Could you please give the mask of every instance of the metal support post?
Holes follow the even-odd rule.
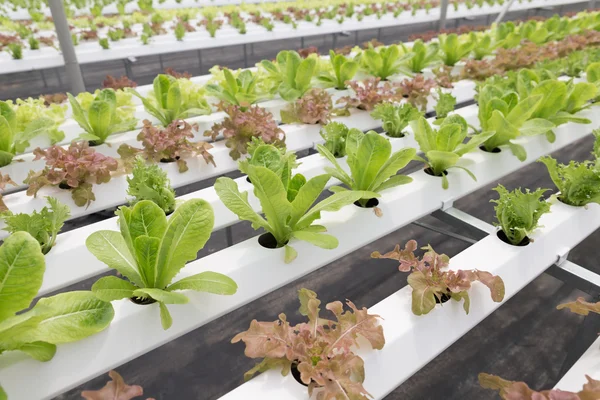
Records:
[[[359,31],[357,31],[359,30],[355,31],[355,45],[358,45],[359,41]]]
[[[473,244],[477,243],[477,240],[459,234],[428,224],[417,221],[413,221],[412,224],[432,231],[438,233],[445,235],[470,244]]]
[[[447,12],[449,0],[441,0],[440,9],[440,16],[438,29],[441,30],[445,29],[446,27]]]
[[[63,84],[62,81],[60,74],[59,68],[55,68],[55,70],[54,68],[55,74],[57,78],[59,85],[62,87]]]
[[[245,44],[243,45],[244,61],[244,66],[247,68],[249,64],[248,63],[247,45]]]
[[[495,21],[496,24],[500,23],[510,8],[514,2],[514,0],[508,0],[510,1],[506,2],[503,8],[499,14]]]
[[[305,48],[305,38],[303,37],[301,37],[301,48]]]
[[[59,0],[50,0],[48,1],[64,61],[66,70],[67,78],[71,85],[71,92],[75,95],[85,91],[85,86],[80,67],[78,63],[69,27],[64,8],[63,1]]]
[[[40,74],[44,84],[44,87],[47,88],[48,86],[45,76],[43,69],[40,69]]]
[[[377,36],[377,40],[380,41],[381,35],[381,30],[383,29],[379,28],[378,27]]]
[[[233,241],[232,228],[233,227],[229,226],[225,228],[226,240],[228,248],[229,247],[233,245]]]
[[[164,66],[162,56],[163,55],[159,54],[159,59],[160,69],[161,73],[164,72]]]
[[[337,46],[337,34],[335,33],[333,33],[333,42],[332,47],[335,49]]]
[[[202,72],[202,68],[203,64],[202,59],[201,50],[198,50],[197,52],[199,65],[199,70],[201,74]]]

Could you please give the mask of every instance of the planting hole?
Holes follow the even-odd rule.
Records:
[[[181,158],[178,156],[174,158],[164,158],[160,159],[160,162],[163,163],[172,163],[177,161]]]
[[[500,148],[496,147],[490,151],[488,151],[483,145],[479,147],[479,149],[487,153],[500,153],[502,150]]]
[[[424,172],[428,174],[428,175],[435,176],[439,176],[434,174],[432,169],[428,167],[424,169]],[[447,170],[442,171],[443,175],[448,175],[448,174]]]
[[[92,140],[88,141],[88,143],[89,147],[94,147],[99,145],[103,143],[99,142],[101,141]]]
[[[156,300],[149,297],[147,298],[135,297],[131,297],[130,300],[132,302],[139,305],[147,305],[152,304],[156,302]]]
[[[64,182],[60,182],[58,186],[60,189],[69,190],[73,188],[65,182],[63,181]]]
[[[296,361],[294,361],[291,366],[291,373],[295,380],[300,384],[306,387],[309,386],[303,382],[302,382],[301,378],[301,374],[298,370],[297,368],[298,366],[298,362]]]
[[[279,246],[275,238],[271,233],[268,232],[261,235],[258,240],[259,243],[262,247],[270,249],[275,249],[281,247],[282,247],[287,244],[287,242],[281,246]]]
[[[368,199],[365,203],[360,204],[362,203],[360,202],[365,200],[363,199],[359,200],[354,202],[353,204],[356,206],[363,208],[373,208],[379,205],[379,200],[376,198],[370,198],[372,199]]]
[[[510,242],[505,233],[501,230],[500,229],[497,233],[497,237],[504,242],[510,245],[515,246],[526,246],[532,241],[527,236],[518,244],[514,244]]]
[[[249,183],[252,183],[249,177],[246,177],[246,181]]]
[[[448,293],[443,293],[438,299],[438,297],[434,295],[435,300],[436,304],[441,304],[445,303],[451,299],[451,295]]]

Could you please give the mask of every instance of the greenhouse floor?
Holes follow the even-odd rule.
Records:
[[[161,400],[216,399],[243,383],[243,373],[252,367],[256,361],[243,356],[243,344],[229,344],[236,333],[247,329],[251,320],[275,320],[283,311],[291,322],[299,322],[297,290],[305,287],[317,292],[323,304],[336,300],[350,299],[359,307],[370,307],[406,285],[406,274],[400,273],[392,264],[370,259],[371,251],[390,251],[395,244],[414,239],[421,245],[431,244],[438,251],[452,256],[468,247],[466,243],[415,225],[409,225],[237,310],[132,361],[116,369],[128,383],[143,386],[145,396]],[[556,310],[557,305],[581,296],[591,301],[598,293],[582,291],[571,282],[562,282],[545,272],[411,378],[387,396],[386,399],[420,400],[482,400],[499,398],[496,392],[480,389],[477,379],[478,372],[494,373],[508,379],[524,380],[533,388],[551,388],[597,337],[600,327],[600,316],[582,317],[569,312]],[[202,51],[203,69],[199,69],[197,53],[184,53],[166,56],[161,67],[158,57],[141,58],[132,68],[133,78],[139,84],[149,83],[163,66],[195,74],[206,73],[209,65],[244,66],[242,46]],[[493,221],[493,204],[487,202],[496,196],[490,189],[500,183],[511,189],[518,185],[532,189],[553,186],[543,165],[534,163],[458,201],[456,207],[489,223]],[[40,73],[0,75],[0,90],[3,99],[67,90],[59,81],[65,82],[64,71],[45,71],[46,88]],[[570,260],[599,274],[598,247],[600,231],[596,231],[570,253]],[[96,88],[106,74],[119,75],[126,73],[121,62],[110,62],[83,67],[88,91]],[[250,65],[263,58],[273,58],[279,49],[300,47],[300,40],[255,44],[253,56],[248,47]],[[589,159],[593,138],[588,137],[552,155],[561,162]],[[384,29],[380,40],[385,43],[406,39],[410,33],[428,30],[432,26]],[[104,374],[56,399],[80,399],[82,389],[100,389],[109,378]],[[227,247],[225,230],[214,233],[200,255],[211,253]],[[232,228],[234,244],[257,235],[247,223],[239,223]],[[306,39],[305,47],[315,45],[322,53],[332,46],[332,36]],[[66,224],[71,228],[109,217],[109,212],[90,216]],[[215,181],[206,181],[177,191],[180,195],[210,185]],[[420,221],[456,232],[460,232],[428,216]],[[336,48],[355,43],[356,37],[338,37]],[[97,277],[63,290],[89,289]],[[376,31],[360,32],[359,43],[376,37]],[[460,22],[475,25],[486,24],[486,18]],[[537,15],[551,16],[552,10],[537,10]],[[508,18],[525,18],[525,13],[511,13]],[[564,8],[563,12],[581,9],[580,4]],[[486,269],[486,259],[481,259],[481,268]],[[439,327],[439,334],[444,336],[444,327]],[[398,361],[402,363],[402,354],[398,354]]]

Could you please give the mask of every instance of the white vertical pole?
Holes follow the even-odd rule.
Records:
[[[440,7],[440,16],[439,25],[438,29],[441,30],[446,28],[446,22],[448,5],[449,1],[447,0],[441,0]]]
[[[505,3],[504,7],[498,16],[495,21],[496,24],[500,23],[514,2],[514,0],[509,0],[509,1]]]

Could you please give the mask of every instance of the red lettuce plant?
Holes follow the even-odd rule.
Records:
[[[281,117],[282,123],[293,123],[297,122],[307,124],[327,124],[330,120],[330,116],[335,112],[335,116],[341,114],[335,110],[334,111],[332,98],[328,92],[320,88],[314,88],[306,92],[302,97],[291,103],[285,109],[281,111]]]
[[[497,376],[484,373],[480,373],[478,377],[480,384],[483,388],[497,390],[501,398],[505,400],[585,400],[600,399],[600,381],[593,379],[586,375],[588,381],[579,392],[569,392],[558,389],[548,390],[544,390],[540,392],[530,389],[526,383],[505,380]]]
[[[318,48],[314,46],[309,46],[311,47],[303,48],[302,48],[298,50],[298,54],[303,58],[307,58],[310,54],[319,54],[318,49]]]
[[[337,103],[345,104],[346,109],[350,107],[368,111],[373,110],[377,104],[384,102],[393,102],[402,98],[402,94],[399,91],[399,83],[386,82],[380,86],[380,78],[369,78],[362,81],[349,81],[348,84],[355,94],[340,98]]]
[[[8,174],[4,174],[0,173],[0,190],[3,191],[9,183],[10,184],[14,186],[18,186],[10,177]],[[0,212],[3,211],[8,211],[8,208],[5,203],[4,203],[2,194],[0,192]]]
[[[82,398],[89,400],[131,400],[143,395],[143,388],[138,385],[127,385],[120,374],[113,370],[108,373],[111,381],[107,382],[103,388],[98,390],[86,390],[81,393]],[[146,400],[153,400],[155,399],[149,398]]]
[[[77,206],[87,206],[96,199],[92,189],[92,184],[100,184],[109,182],[112,176],[111,172],[118,171],[119,163],[115,159],[96,152],[94,148],[90,148],[87,141],[72,142],[67,149],[56,145],[44,150],[37,148],[33,151],[36,160],[45,159],[46,167],[42,170],[37,172],[31,171],[25,181],[29,186],[26,194],[34,197],[43,186],[57,186],[71,191],[73,200]]]
[[[274,119],[272,114],[262,107],[254,106],[249,107],[243,112],[239,106],[231,105],[227,105],[223,108],[227,116],[222,122],[214,124],[211,129],[205,132],[203,136],[210,136],[214,141],[222,133],[225,139],[226,147],[231,148],[230,155],[234,160],[239,159],[242,154],[247,154],[247,148],[253,137],[259,138],[266,144],[272,144],[280,147],[284,147],[285,135],[282,129],[280,129]]]
[[[137,87],[137,83],[131,80],[126,76],[122,76],[119,78],[115,78],[111,75],[107,75],[102,84],[102,88],[111,88],[115,90],[123,89],[129,87],[133,88]]]
[[[479,281],[490,289],[492,300],[497,303],[503,300],[505,292],[504,282],[499,276],[495,276],[488,272],[477,270],[442,271],[449,266],[449,257],[444,254],[437,254],[430,245],[422,248],[427,250],[420,260],[414,253],[417,248],[417,242],[413,239],[406,243],[404,250],[400,250],[400,245],[396,245],[394,250],[383,255],[378,252],[373,252],[370,257],[374,258],[391,259],[399,261],[399,270],[403,272],[411,272],[408,278],[408,283],[412,288],[412,312],[416,315],[424,315],[434,309],[436,303],[442,303],[451,299],[457,301],[464,300],[463,307],[467,315],[470,307],[470,300],[468,292],[471,286],[472,282]]]
[[[185,78],[186,79],[191,79],[192,75],[186,71],[185,71],[181,73],[177,71],[171,67],[167,67],[166,69],[165,67],[164,73],[173,77],[177,79]]]
[[[47,108],[48,107],[53,104],[61,104],[65,103],[68,99],[68,96],[64,93],[55,93],[53,94],[48,94],[39,96],[44,100],[44,104]]]
[[[366,308],[358,309],[352,302],[346,301],[350,310],[345,311],[342,303],[338,301],[327,304],[325,308],[335,315],[335,321],[319,317],[320,303],[315,292],[305,289],[299,289],[300,313],[308,318],[308,322],[291,326],[284,313],[280,314],[278,321],[264,322],[252,321],[249,330],[238,334],[232,339],[232,343],[242,341],[246,344],[245,355],[251,358],[263,358],[262,361],[244,375],[245,380],[250,379],[253,375],[274,368],[282,368],[282,375],[286,376],[292,368],[296,368],[300,375],[301,382],[308,386],[309,397],[316,388],[322,388],[317,399],[360,399],[370,395],[362,385],[365,377],[363,360],[353,352],[352,348],[358,347],[357,338],[361,336],[369,341],[373,349],[382,349],[385,343],[383,327],[378,324],[379,316],[369,314]]]
[[[402,95],[410,104],[424,112],[426,111],[427,103],[427,99],[433,88],[437,87],[435,80],[427,78],[427,79],[421,74],[417,74],[413,79],[406,79],[400,82],[400,92]]]
[[[197,156],[202,156],[207,164],[211,163],[216,166],[213,157],[208,150],[214,147],[209,143],[202,141],[194,143],[189,140],[194,137],[193,130],[194,126],[182,120],[176,120],[169,124],[166,128],[154,126],[149,120],[143,120],[144,125],[137,137],[138,141],[142,142],[143,149],[138,149],[124,143],[119,147],[118,151],[128,170],[132,167],[135,157],[139,154],[147,160],[154,162],[176,162],[181,173],[185,172],[189,169],[185,158]]]

